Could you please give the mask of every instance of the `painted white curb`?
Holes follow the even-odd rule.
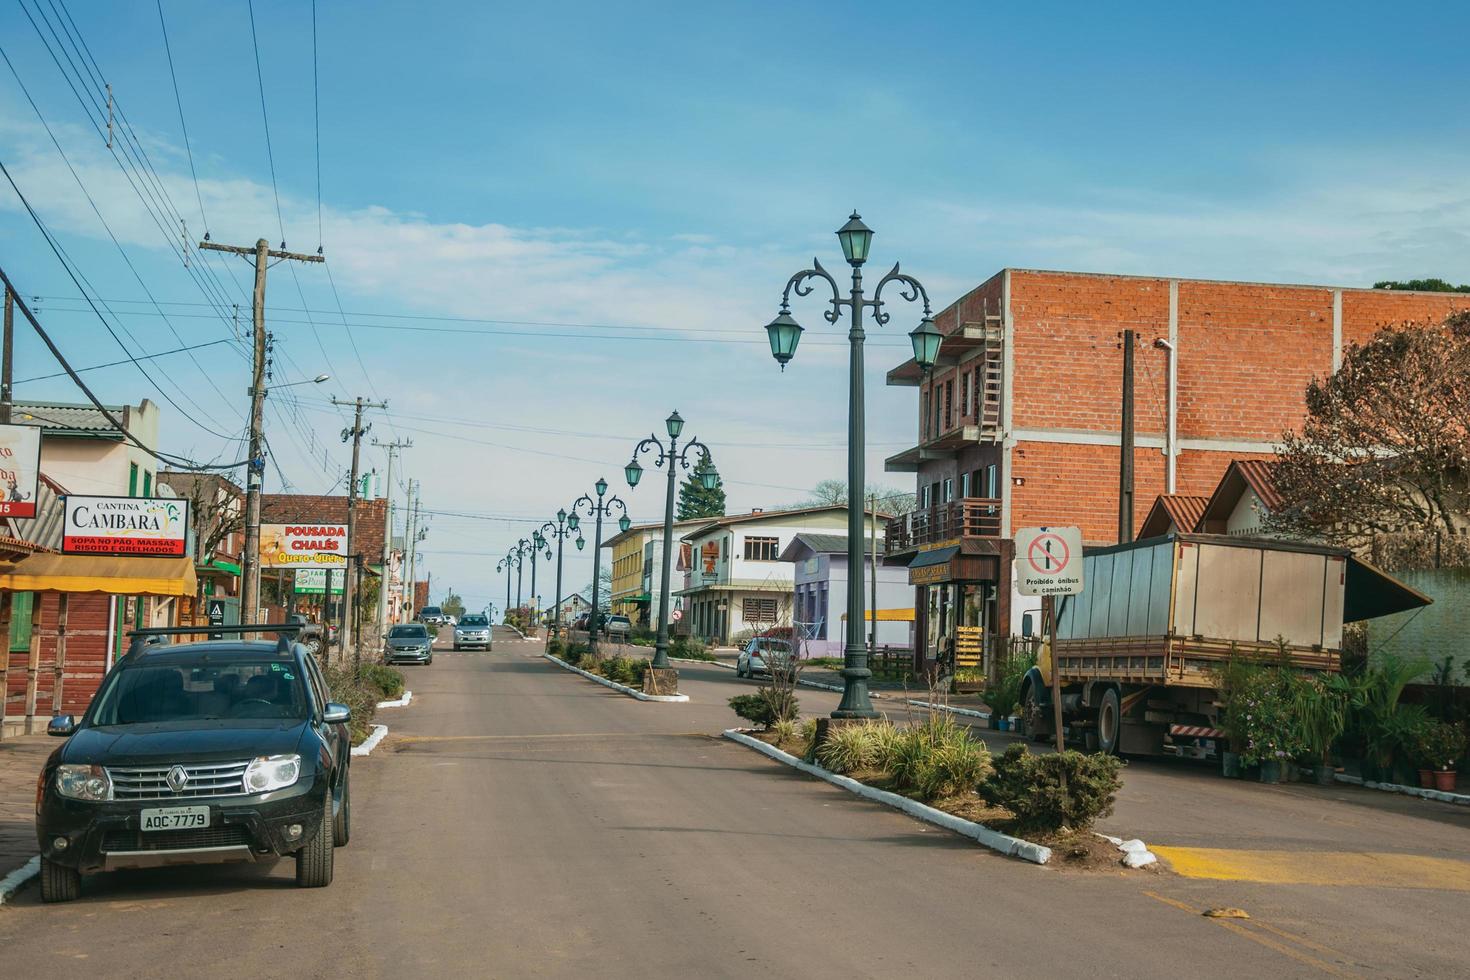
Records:
[[[352,748],[350,754],[355,757],[369,755],[389,732],[386,725],[377,724],[373,726],[373,733],[359,745]]]
[[[909,815],[968,837],[993,850],[1038,864],[1048,863],[1052,853],[1050,848],[992,830],[980,824],[955,816],[900,795],[881,790],[806,762],[758,739],[733,729],[722,732],[725,737],[754,749],[769,757],[863,797],[903,811]]]
[[[705,666],[712,666],[730,670],[735,670],[736,666],[719,661],[702,660],[674,657],[670,656],[668,660]]]
[[[573,672],[619,692],[643,701],[664,702],[689,702],[689,696],[684,694],[672,695],[650,695],[627,686],[612,681],[574,666],[548,653],[541,655],[565,669]]]
[[[1334,773],[1336,781],[1383,791],[1399,793],[1436,801],[1461,805],[1470,805],[1470,794],[1462,794],[1389,783],[1366,781],[1360,777],[1339,773]]]
[[[7,874],[4,878],[0,878],[0,906],[2,904],[32,878],[38,875],[40,867],[40,856],[32,858],[25,864]]]
[[[965,708],[957,707],[914,699],[905,699],[908,704],[927,708],[927,709],[987,720],[991,718],[991,713]]]
[[[379,709],[385,708],[402,707],[406,706],[410,703],[412,696],[412,692],[406,690],[401,698],[394,700],[382,701],[377,703],[376,707]]]

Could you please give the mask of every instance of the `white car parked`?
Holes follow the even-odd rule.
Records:
[[[763,637],[757,637],[751,639],[737,657],[736,672],[738,677],[752,677],[757,673],[770,674],[769,662],[779,667],[789,663],[792,656],[792,645],[785,640]]]

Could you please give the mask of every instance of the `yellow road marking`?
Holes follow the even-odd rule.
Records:
[[[1456,859],[1397,853],[1352,852],[1254,851],[1162,846],[1154,845],[1152,849],[1167,860],[1178,874],[1190,878],[1243,881],[1271,884],[1299,884],[1337,886],[1369,886],[1457,891],[1470,891],[1470,862]]]
[[[1357,975],[1336,965],[1298,950],[1258,933],[1238,920],[1211,918],[1205,920],[1212,922],[1262,946],[1298,962],[1334,976],[1351,978]],[[1253,926],[1265,928],[1281,937],[1301,943],[1327,955],[1343,958],[1337,951],[1278,929],[1258,920],[1251,920]],[[1187,904],[1152,891],[1143,891],[1146,896],[1191,914],[1204,918],[1202,911]]]

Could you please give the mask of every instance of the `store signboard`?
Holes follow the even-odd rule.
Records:
[[[298,568],[294,574],[294,592],[298,594],[317,595],[326,595],[329,575],[331,582],[331,594],[337,596],[343,595],[344,589],[345,571],[321,567],[319,568]]]
[[[282,568],[345,567],[347,529],[345,524],[262,524],[260,535],[261,568]]]
[[[0,516],[18,519],[31,519],[36,517],[40,462],[41,428],[37,426],[0,424]]]
[[[67,495],[65,499],[62,552],[66,554],[79,554],[142,557],[185,556],[189,518],[189,503],[183,499]]]

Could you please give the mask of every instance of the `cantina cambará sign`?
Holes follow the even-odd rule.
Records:
[[[186,555],[189,503],[183,499],[66,495],[65,502],[62,553],[146,557]]]

